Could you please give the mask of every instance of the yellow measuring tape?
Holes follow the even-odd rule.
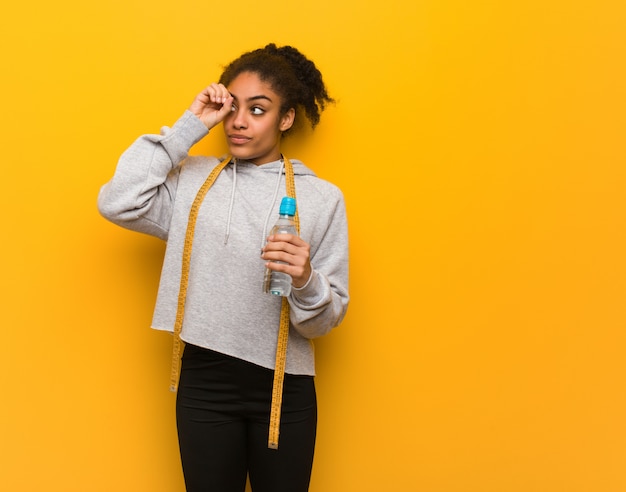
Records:
[[[180,374],[180,362],[183,345],[180,335],[183,326],[184,314],[194,233],[199,209],[208,191],[215,181],[220,172],[228,165],[232,158],[228,157],[213,169],[199,190],[191,206],[185,238],[182,259],[182,266],[177,311],[174,329],[172,363],[170,378],[170,390],[176,393]],[[284,380],[289,329],[289,305],[287,299],[283,296],[280,319],[272,393],[268,445],[272,449],[278,449],[278,444]],[[292,163],[285,157],[284,162],[286,177],[286,192],[289,197],[296,198],[294,173]],[[298,211],[296,210],[295,220],[296,230],[300,232]]]
[[[277,342],[276,356],[272,395],[269,430],[268,447],[272,449],[278,449],[278,444],[284,379],[288,338],[289,332],[289,306],[287,298],[283,296],[281,310],[279,330]],[[285,157],[286,187],[287,196],[296,198],[294,174],[291,162]],[[294,220],[298,234],[300,233],[300,225],[299,220],[298,207],[296,207],[296,212]]]

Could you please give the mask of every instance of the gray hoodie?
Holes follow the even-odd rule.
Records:
[[[260,257],[261,248],[269,231],[277,217],[280,200],[285,194],[284,170],[281,160],[261,165],[236,160],[227,165],[209,191],[200,208],[195,230],[184,321],[181,337],[185,342],[207,348],[269,368],[274,367],[281,298],[263,293],[264,262]],[[98,207],[104,217],[123,227],[152,235],[167,241],[167,245],[152,325],[154,329],[174,331],[184,241],[191,205],[200,187],[210,172],[220,161],[213,157],[188,156],[189,149],[207,134],[206,126],[188,110],[171,128],[164,127],[160,135],[143,135],[121,156],[114,177],[102,187],[98,199]],[[319,178],[301,162],[292,159],[295,176],[297,202],[302,238],[310,244],[313,273],[305,287],[293,290],[289,297],[291,323],[286,368],[288,374],[315,375],[312,339],[324,335],[343,320],[348,304],[348,240],[345,207],[342,193],[336,186]]]

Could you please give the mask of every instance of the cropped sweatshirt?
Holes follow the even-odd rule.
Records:
[[[185,312],[181,338],[184,342],[200,346],[268,368],[274,367],[282,297],[263,293],[264,261],[260,257],[261,249],[278,214],[280,201],[285,194],[285,179],[282,160],[260,165],[234,159],[220,174],[201,204],[195,229]],[[155,236],[167,242],[152,324],[152,328],[173,332],[179,291],[183,248],[191,205],[198,191],[213,168],[221,161],[215,157],[188,156],[189,149],[209,132],[206,127],[192,112],[187,111],[171,128],[164,127],[159,135],[145,135],[136,140],[121,156],[112,179],[101,188],[98,198],[98,209],[105,218],[125,228]],[[285,372],[292,374],[315,375],[314,352],[311,340],[327,333],[342,321],[348,305],[348,238],[344,198],[338,187],[319,178],[300,161],[293,160],[298,214],[300,218],[300,235],[310,246],[311,277],[303,288],[293,288],[288,300],[290,307],[290,329]]]

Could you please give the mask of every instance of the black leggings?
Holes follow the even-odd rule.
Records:
[[[248,473],[253,492],[308,492],[314,452],[317,417],[316,397],[313,377],[286,375],[285,379],[278,451],[268,448],[269,419],[273,371],[239,359],[187,344],[184,351],[176,408],[180,451],[187,492],[244,492]]]

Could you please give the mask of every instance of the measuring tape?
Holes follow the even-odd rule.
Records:
[[[180,361],[183,345],[180,335],[182,329],[189,276],[190,263],[194,233],[199,209],[201,204],[209,189],[213,184],[219,174],[232,159],[229,157],[216,166],[209,175],[198,192],[191,207],[186,232],[182,258],[182,265],[176,317],[175,322],[173,338],[173,344],[172,365],[170,377],[170,391],[177,392],[180,372]]]
[[[170,390],[176,392],[178,388],[181,355],[184,344],[180,337],[182,329],[189,276],[190,264],[195,227],[199,209],[209,189],[213,185],[219,174],[233,158],[228,157],[213,169],[199,190],[192,204],[189,215],[183,250],[181,276],[173,338],[172,366],[170,376]],[[272,449],[278,449],[278,444],[286,359],[289,330],[289,305],[286,297],[282,297],[282,302],[278,335],[270,414],[268,447]],[[296,198],[294,173],[292,165],[288,158],[284,158],[284,164],[286,176],[286,192],[289,197]],[[298,233],[300,229],[298,212],[297,209],[294,219]]]
[[[277,343],[276,358],[272,394],[268,446],[271,449],[278,449],[278,444],[284,380],[289,329],[289,305],[286,297],[282,297],[282,303],[280,321]],[[296,198],[294,173],[291,162],[285,157],[286,187],[287,196]],[[297,232],[300,233],[300,227],[298,209],[296,206],[296,212],[294,219]]]

